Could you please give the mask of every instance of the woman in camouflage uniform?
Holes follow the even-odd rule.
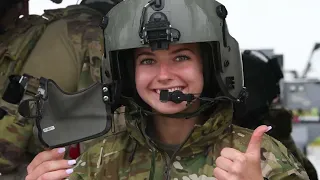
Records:
[[[28,173],[27,180],[48,179],[175,179],[261,180],[265,179],[278,180],[296,180],[309,179],[301,164],[295,160],[291,153],[278,141],[265,134],[271,127],[261,126],[253,131],[232,125],[233,103],[239,101],[244,97],[242,63],[237,41],[229,34],[226,23],[227,11],[224,6],[213,0],[128,0],[119,4],[109,12],[104,22],[106,26],[104,30],[105,44],[105,55],[102,66],[102,78],[103,86],[108,89],[110,104],[114,106],[125,105],[126,127],[122,131],[107,137],[84,153],[75,161],[62,160],[63,148],[44,152],[38,155],[28,167]],[[122,98],[117,100],[119,93]]]

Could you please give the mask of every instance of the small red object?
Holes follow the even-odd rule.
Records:
[[[77,144],[71,145],[69,150],[69,154],[70,158],[75,159],[79,157],[80,155],[80,145],[78,142]]]

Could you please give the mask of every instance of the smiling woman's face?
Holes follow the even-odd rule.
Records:
[[[184,93],[200,94],[203,89],[203,69],[199,46],[199,45],[195,43],[193,44],[184,44],[170,45],[169,50],[158,50],[152,52],[150,48],[140,48],[135,50],[135,79],[137,92],[140,96],[151,108],[160,113],[167,114],[172,114],[180,112],[186,109],[186,102],[178,104],[171,102],[163,103],[159,100],[160,96],[160,90],[165,89],[170,90],[168,91],[180,90]]]

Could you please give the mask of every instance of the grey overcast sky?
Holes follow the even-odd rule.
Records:
[[[315,43],[320,41],[320,0],[220,0],[227,8],[229,13],[227,20],[230,32],[238,41],[241,49],[252,48],[273,48],[278,53],[283,53],[285,56],[285,69],[295,69],[300,73],[305,66],[309,55]],[[53,3],[49,0],[30,0],[30,13],[35,14],[42,14],[44,9],[51,9],[58,8],[77,3],[77,0],[65,0],[59,5]]]

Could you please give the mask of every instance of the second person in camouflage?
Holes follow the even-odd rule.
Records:
[[[0,27],[0,88],[1,92],[5,87],[4,80],[7,80],[9,75],[26,73],[38,78],[43,77],[54,80],[65,92],[75,92],[92,84],[92,83],[100,80],[100,68],[102,53],[101,43],[103,40],[102,31],[99,26],[103,15],[119,2],[118,0],[112,1],[108,0],[98,1],[99,6],[104,5],[102,8],[96,9],[95,1],[91,0],[81,2],[81,5],[72,5],[65,8],[46,10],[43,16],[23,14],[24,18],[18,18],[22,11],[18,8],[24,7],[28,1],[24,0],[2,0],[1,3],[8,4],[2,12],[3,5],[1,8]],[[33,132],[34,120],[22,119],[17,112],[17,105],[6,103],[0,98],[0,105],[2,109],[6,109],[7,113],[0,121],[0,168],[1,178],[11,179],[16,179],[19,173],[23,179],[23,174],[26,169],[25,167],[37,153],[43,151],[41,145],[37,143],[37,139]],[[85,150],[88,145],[86,141],[81,144],[81,150]],[[94,142],[88,142],[89,145]]]
[[[259,51],[253,51],[247,50],[242,53],[243,66],[244,72],[245,85],[249,94],[246,104],[238,104],[236,107],[236,112],[242,113],[236,116],[236,124],[244,128],[254,129],[263,124],[268,125],[273,127],[269,134],[270,135],[285,145],[302,165],[303,165],[311,180],[318,180],[316,169],[303,153],[297,148],[291,136],[292,128],[292,113],[279,105],[274,104],[273,101],[279,98],[280,92],[280,81],[283,77],[282,71],[279,64],[276,59],[271,59]]]

